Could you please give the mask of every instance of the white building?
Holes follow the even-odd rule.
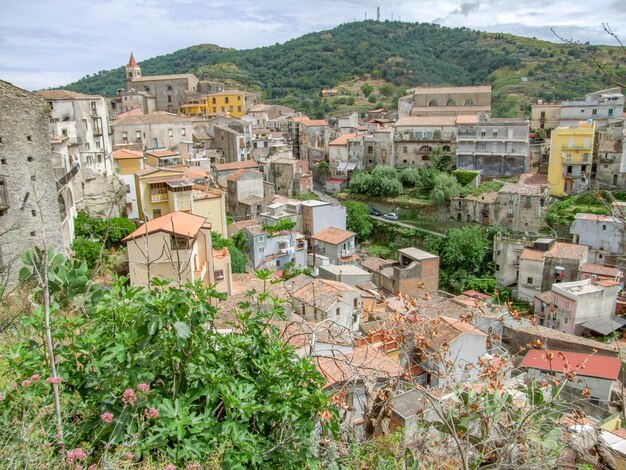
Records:
[[[264,230],[262,226],[257,225],[244,228],[243,232],[248,239],[248,253],[253,264],[254,269],[266,268],[274,270],[280,270],[284,268],[286,264],[293,263],[294,268],[301,269],[306,267],[306,262],[307,244],[304,235],[295,231],[282,231],[271,234]]]
[[[589,246],[589,256],[588,261],[592,263],[601,264],[607,263],[607,255],[623,255],[626,251],[626,228],[623,221],[615,217],[593,214],[579,213],[575,215],[575,220],[570,229],[570,233],[574,235],[574,243]]]
[[[192,140],[192,118],[163,112],[157,112],[152,114],[140,115],[130,115],[112,122],[113,140],[115,148],[128,148],[139,150],[166,148],[174,151],[181,142]]]

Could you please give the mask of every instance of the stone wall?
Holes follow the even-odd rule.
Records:
[[[26,249],[36,246],[42,247],[45,239],[46,245],[59,251],[63,251],[63,240],[60,209],[52,159],[51,143],[48,132],[49,110],[44,100],[34,94],[16,87],[7,82],[0,80],[0,183],[0,191],[7,195],[4,211],[0,207],[0,290],[5,283],[13,287],[17,282],[17,277],[21,264],[20,256]]]

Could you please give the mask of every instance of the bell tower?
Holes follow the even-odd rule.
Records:
[[[137,78],[141,77],[141,69],[139,65],[136,61],[132,52],[131,53],[128,64],[125,66],[125,70],[126,88],[128,92],[132,87],[133,89],[132,81]]]

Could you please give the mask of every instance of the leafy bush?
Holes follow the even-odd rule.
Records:
[[[377,165],[372,171],[371,173],[374,177],[379,178],[396,179],[398,176],[397,171],[394,167],[385,165]]]
[[[246,254],[239,249],[232,240],[223,238],[220,233],[213,231],[212,234],[212,245],[214,249],[221,249],[225,247],[229,250],[231,261],[231,271],[234,273],[242,273],[246,272],[247,258]]]
[[[295,222],[289,219],[281,219],[274,225],[264,225],[263,228],[271,237],[277,232],[284,231],[292,231],[295,226]]]
[[[435,177],[434,186],[429,196],[432,202],[440,205],[451,200],[452,198],[457,197],[460,193],[461,187],[455,177],[447,173],[441,173]]]
[[[353,201],[348,201],[343,204],[346,208],[347,218],[346,217],[347,228],[357,234],[357,238],[361,241],[366,240],[371,234],[373,228],[373,224],[367,207],[364,203]]]
[[[416,184],[419,177],[419,170],[412,168],[406,168],[401,171],[399,175],[399,179],[404,186],[415,187]]]
[[[465,186],[472,182],[476,177],[480,173],[476,171],[466,170],[454,170],[452,173],[455,177],[461,186]]]
[[[120,246],[122,239],[136,229],[135,224],[129,219],[122,217],[103,219],[92,217],[84,211],[80,211],[74,221],[75,237],[82,237],[102,243],[106,239],[106,244],[107,248],[116,247]]]
[[[64,445],[69,451],[63,460],[69,464],[71,458],[85,466],[100,462],[106,467],[116,455],[123,454],[129,465],[140,460],[148,461],[161,457],[181,468],[188,463],[214,461],[227,468],[303,468],[315,461],[311,436],[321,414],[336,415],[328,406],[328,396],[322,389],[324,380],[310,360],[299,358],[291,347],[285,347],[277,328],[268,324],[271,318],[285,318],[282,304],[269,301],[266,293],[257,293],[257,300],[268,307],[252,307],[252,302],[243,303],[236,319],[238,334],[221,334],[208,327],[218,314],[210,301],[224,296],[207,287],[189,284],[181,288],[168,288],[164,281],[155,281],[151,290],[116,283],[85,315],[54,316],[54,331],[63,407]],[[1,410],[3,422],[14,424],[0,429],[3,442],[18,441],[26,419],[37,418],[36,427],[40,438],[38,454],[53,455],[56,438],[51,412],[36,415],[36,411],[53,409],[45,358],[37,329],[42,322],[40,310],[24,318],[24,331],[30,333],[15,344],[3,347],[8,366],[3,370],[22,386],[10,390],[4,398]],[[271,273],[259,273],[266,282]]]
[[[356,193],[365,194],[374,197],[395,197],[403,193],[403,187],[399,180],[395,178],[387,178],[377,177],[372,174],[364,172],[359,172],[354,174],[350,182],[350,190]]]
[[[423,167],[418,169],[418,177],[415,186],[419,194],[424,197],[429,197],[431,192],[435,186],[435,179],[441,172],[433,167]]]
[[[80,262],[84,262],[89,269],[94,269],[100,257],[101,247],[101,243],[82,237],[76,237],[71,247],[74,254],[74,258]]]

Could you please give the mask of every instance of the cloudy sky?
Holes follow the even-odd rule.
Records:
[[[614,44],[602,30],[602,22],[608,22],[621,39],[626,40],[626,0],[589,0],[578,2],[567,0],[364,0],[360,1],[342,0],[294,1],[220,0],[0,0],[0,78],[29,89],[57,86],[74,81],[88,74],[126,64],[131,49],[138,61],[199,43],[209,43],[240,49],[274,44],[311,32],[328,29],[342,23],[376,17],[376,5],[381,5],[381,18],[415,22],[432,22],[454,27],[463,26],[484,31],[503,32],[554,40],[549,27],[554,27],[563,35],[598,44]]]

